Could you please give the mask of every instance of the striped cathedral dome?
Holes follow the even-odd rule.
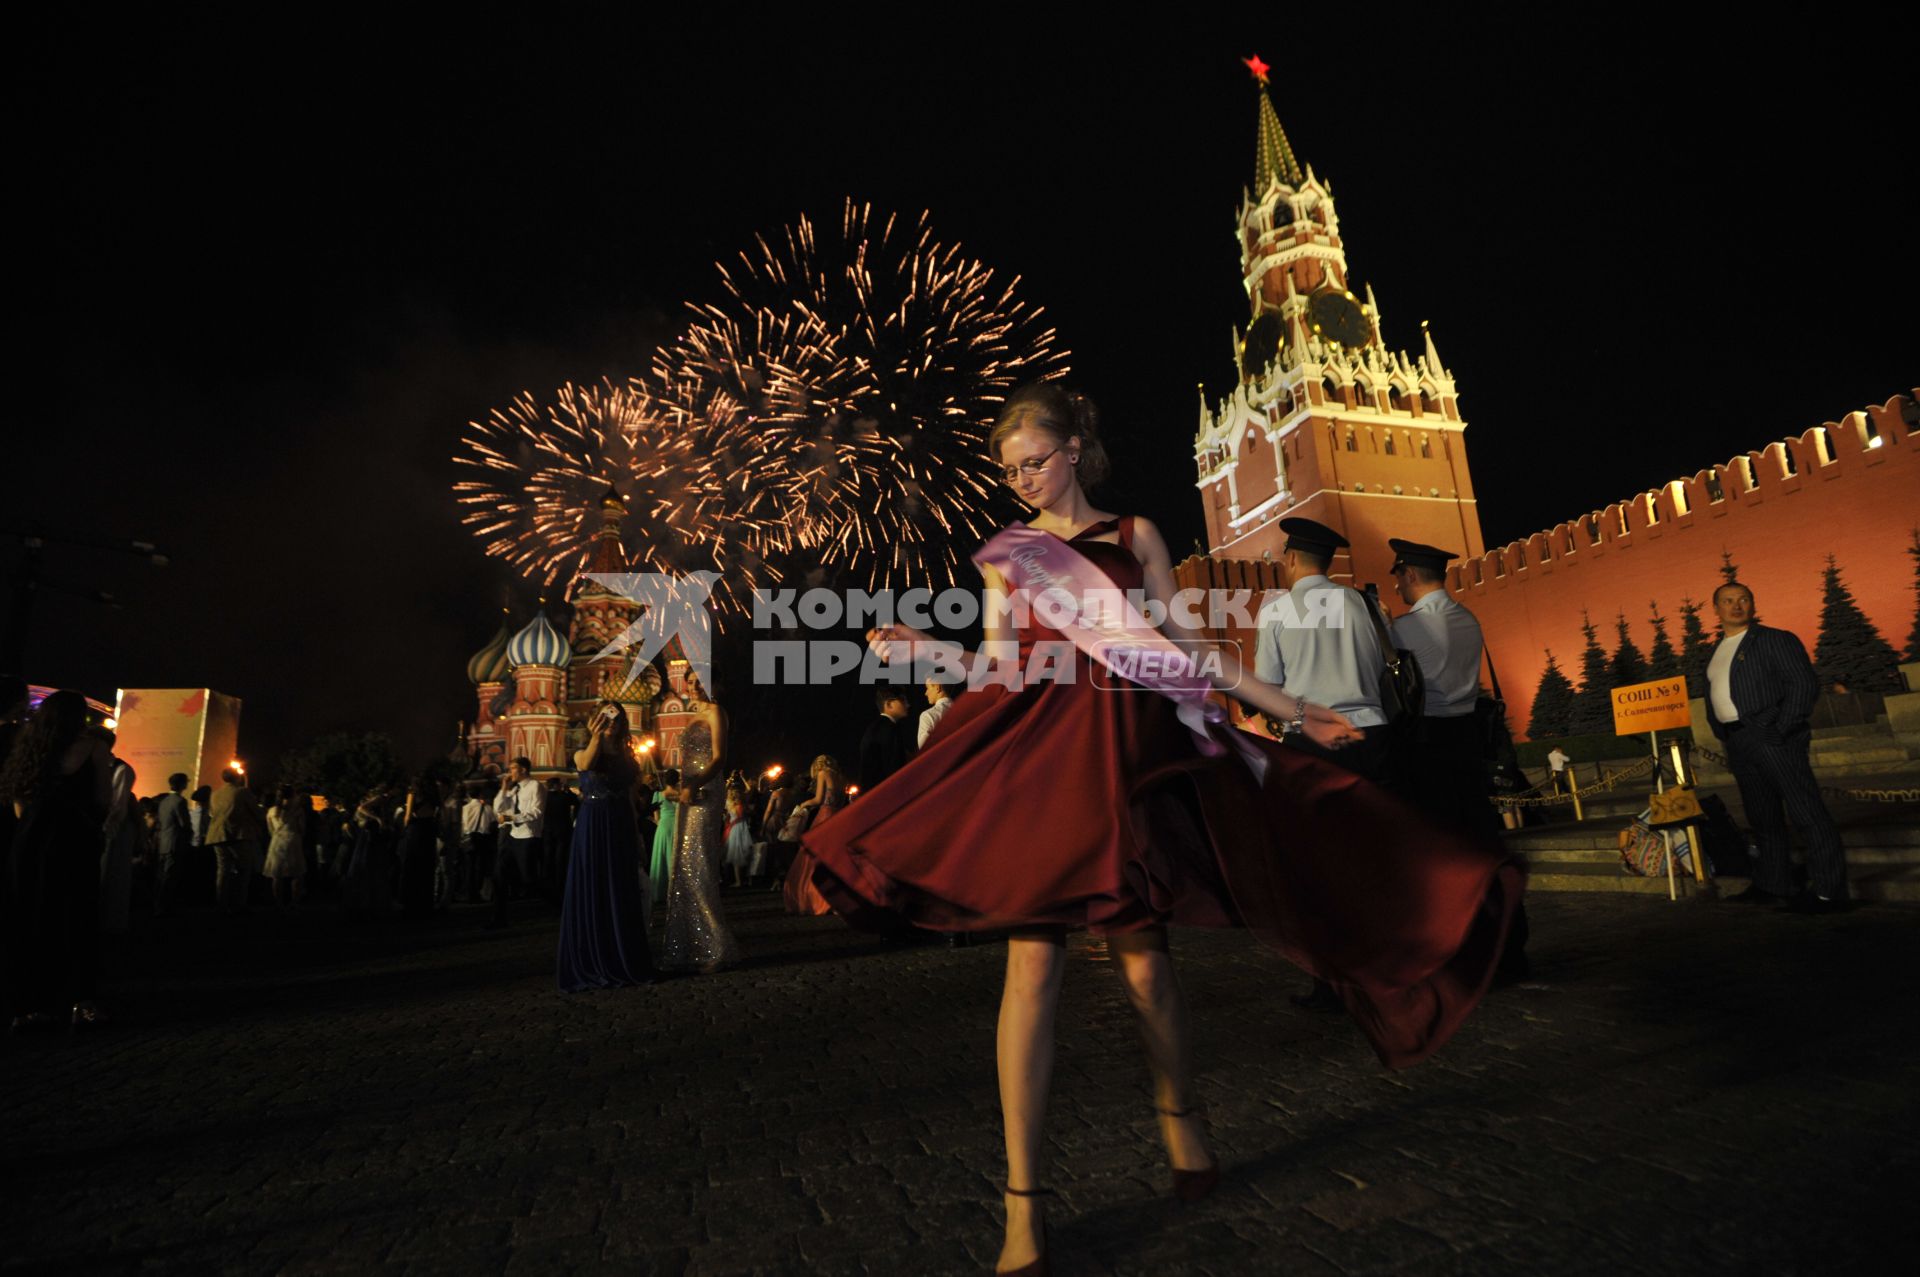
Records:
[[[467,676],[473,684],[505,681],[508,673],[507,648],[513,633],[504,621],[499,630],[485,646],[470,659],[467,668]]]
[[[566,640],[551,624],[543,611],[510,640],[506,650],[507,663],[510,669],[528,665],[565,666],[570,659],[570,649]]]

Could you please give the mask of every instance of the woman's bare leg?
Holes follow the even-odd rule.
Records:
[[[1118,955],[1122,980],[1137,1014],[1153,1080],[1161,1132],[1173,1166],[1181,1170],[1203,1170],[1212,1165],[1198,1113],[1176,1119],[1163,1110],[1193,1110],[1197,1102],[1193,1089],[1186,1004],[1168,953],[1164,928],[1108,936],[1110,951]]]
[[[1064,962],[1064,939],[1059,935],[1031,934],[1010,937],[1004,990],[997,1031],[997,1059],[1010,1187],[1026,1190],[1044,1188],[1041,1149],[1054,1055],[1054,1025]],[[1037,1258],[1042,1247],[1040,1206],[1037,1199],[1008,1196],[1005,1240],[996,1267],[1002,1271],[1021,1267]]]

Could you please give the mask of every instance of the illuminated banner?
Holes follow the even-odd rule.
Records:
[[[1615,688],[1611,694],[1616,735],[1627,736],[1673,728],[1684,729],[1691,726],[1691,715],[1685,677],[1674,677]]]
[[[188,775],[188,791],[203,785],[217,785],[220,772],[236,756],[241,700],[203,688],[189,689],[119,689],[115,754],[130,764],[136,773],[135,793],[145,796],[166,792],[168,776],[180,771]]]

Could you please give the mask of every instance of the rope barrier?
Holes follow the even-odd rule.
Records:
[[[1920,787],[1845,788],[1820,784],[1820,792],[1830,798],[1877,803],[1920,803]],[[1540,807],[1572,803],[1575,797],[1572,793],[1542,794],[1544,787],[1552,782],[1548,779],[1517,795],[1495,795],[1492,801],[1502,809]],[[1584,801],[1608,792],[1627,781],[1648,774],[1656,764],[1649,757],[1591,787],[1580,790],[1578,797]],[[1732,770],[1732,764],[1727,757],[1705,747],[1694,745],[1691,752],[1711,763]]]
[[[1857,801],[1885,803],[1902,802],[1920,802],[1920,787],[1900,788],[1870,788],[1848,789],[1820,784],[1819,788],[1822,795]],[[1728,758],[1710,749],[1696,745],[1693,752],[1713,763],[1732,771],[1732,763]]]
[[[1628,780],[1649,773],[1655,765],[1653,759],[1647,758],[1595,785],[1581,790],[1578,796],[1583,802],[1609,791]],[[1501,808],[1518,807],[1534,807],[1574,802],[1575,794],[1568,794],[1534,798],[1521,796],[1495,796],[1494,801]]]

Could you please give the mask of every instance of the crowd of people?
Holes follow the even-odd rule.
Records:
[[[24,681],[9,677],[0,681],[0,925],[8,1018],[15,1032],[64,1022],[86,1029],[109,1021],[97,998],[101,968],[124,946],[138,914],[162,918],[195,909],[230,917],[267,909],[293,913],[324,899],[354,924],[424,920],[462,905],[486,905],[486,927],[509,926],[512,901],[537,900],[562,911],[560,984],[568,989],[644,983],[654,971],[646,943],[635,943],[624,966],[579,979],[579,958],[606,935],[645,934],[657,913],[667,967],[711,971],[742,960],[718,900],[723,871],[742,885],[767,873],[762,821],[773,788],[767,777],[725,776],[725,718],[709,698],[682,742],[683,768],[656,771],[631,744],[624,708],[609,702],[596,718],[592,744],[575,757],[580,778],[536,778],[527,758],[511,759],[504,776],[455,781],[424,774],[340,802],[287,785],[259,793],[237,765],[222,770],[219,784],[191,788],[187,774],[168,776],[164,792],[140,798],[134,768],[114,753],[117,738],[76,691],[54,691],[33,707]],[[597,910],[606,915],[597,926],[573,927]]]
[[[421,918],[480,897],[504,927],[511,899],[545,895],[561,912],[555,979],[564,992],[645,985],[661,967],[711,973],[745,960],[722,907],[721,884],[772,886],[796,914],[834,912],[897,935],[1006,936],[1009,948],[996,1043],[1009,1173],[1000,1272],[1044,1273],[1044,1128],[1066,933],[1083,928],[1104,934],[1141,1025],[1176,1197],[1202,1198],[1219,1179],[1193,1091],[1185,1006],[1166,943],[1170,924],[1248,927],[1316,979],[1301,1004],[1346,1011],[1390,1067],[1413,1065],[1446,1043],[1497,977],[1525,974],[1524,872],[1491,835],[1479,624],[1443,587],[1448,550],[1396,539],[1392,577],[1406,612],[1390,622],[1376,601],[1328,577],[1345,537],[1321,522],[1284,519],[1286,593],[1262,610],[1252,668],[1200,635],[1126,619],[1133,649],[1207,658],[1118,668],[1106,629],[989,619],[985,639],[997,650],[1066,646],[1074,677],[982,684],[957,699],[935,678],[917,715],[904,686],[881,687],[853,775],[824,753],[800,776],[747,777],[732,768],[728,717],[696,678],[674,770],[650,769],[620,703],[601,703],[573,760],[579,795],[514,758],[503,780],[445,790],[429,777],[367,793],[350,814],[286,788],[265,805],[235,770],[210,792],[177,775],[155,800],[134,799],[135,778],[75,692],[55,692],[28,716],[24,686],[7,683],[0,794],[8,1005],[17,1028],[67,1015],[75,1027],[94,1024],[101,938],[124,932],[140,889],[163,914],[207,865],[221,910],[250,909],[262,875],[278,908],[299,909],[317,881],[334,887],[348,916]],[[990,588],[1172,597],[1171,555],[1148,519],[1100,511],[1086,493],[1108,468],[1091,403],[1049,382],[1012,396],[989,437],[989,453],[1034,519],[996,534],[975,557]],[[1710,669],[1712,715],[1764,843],[1751,901],[1777,900],[1793,889],[1784,846],[1787,818],[1816,827],[1810,911],[1845,907],[1845,862],[1806,765],[1810,671],[1797,639],[1751,623],[1751,592],[1732,582],[1714,596],[1725,634]],[[896,624],[867,635],[882,662],[950,648],[940,667],[979,673],[986,657]],[[1209,695],[1230,695],[1270,729],[1263,735],[1227,726]]]

